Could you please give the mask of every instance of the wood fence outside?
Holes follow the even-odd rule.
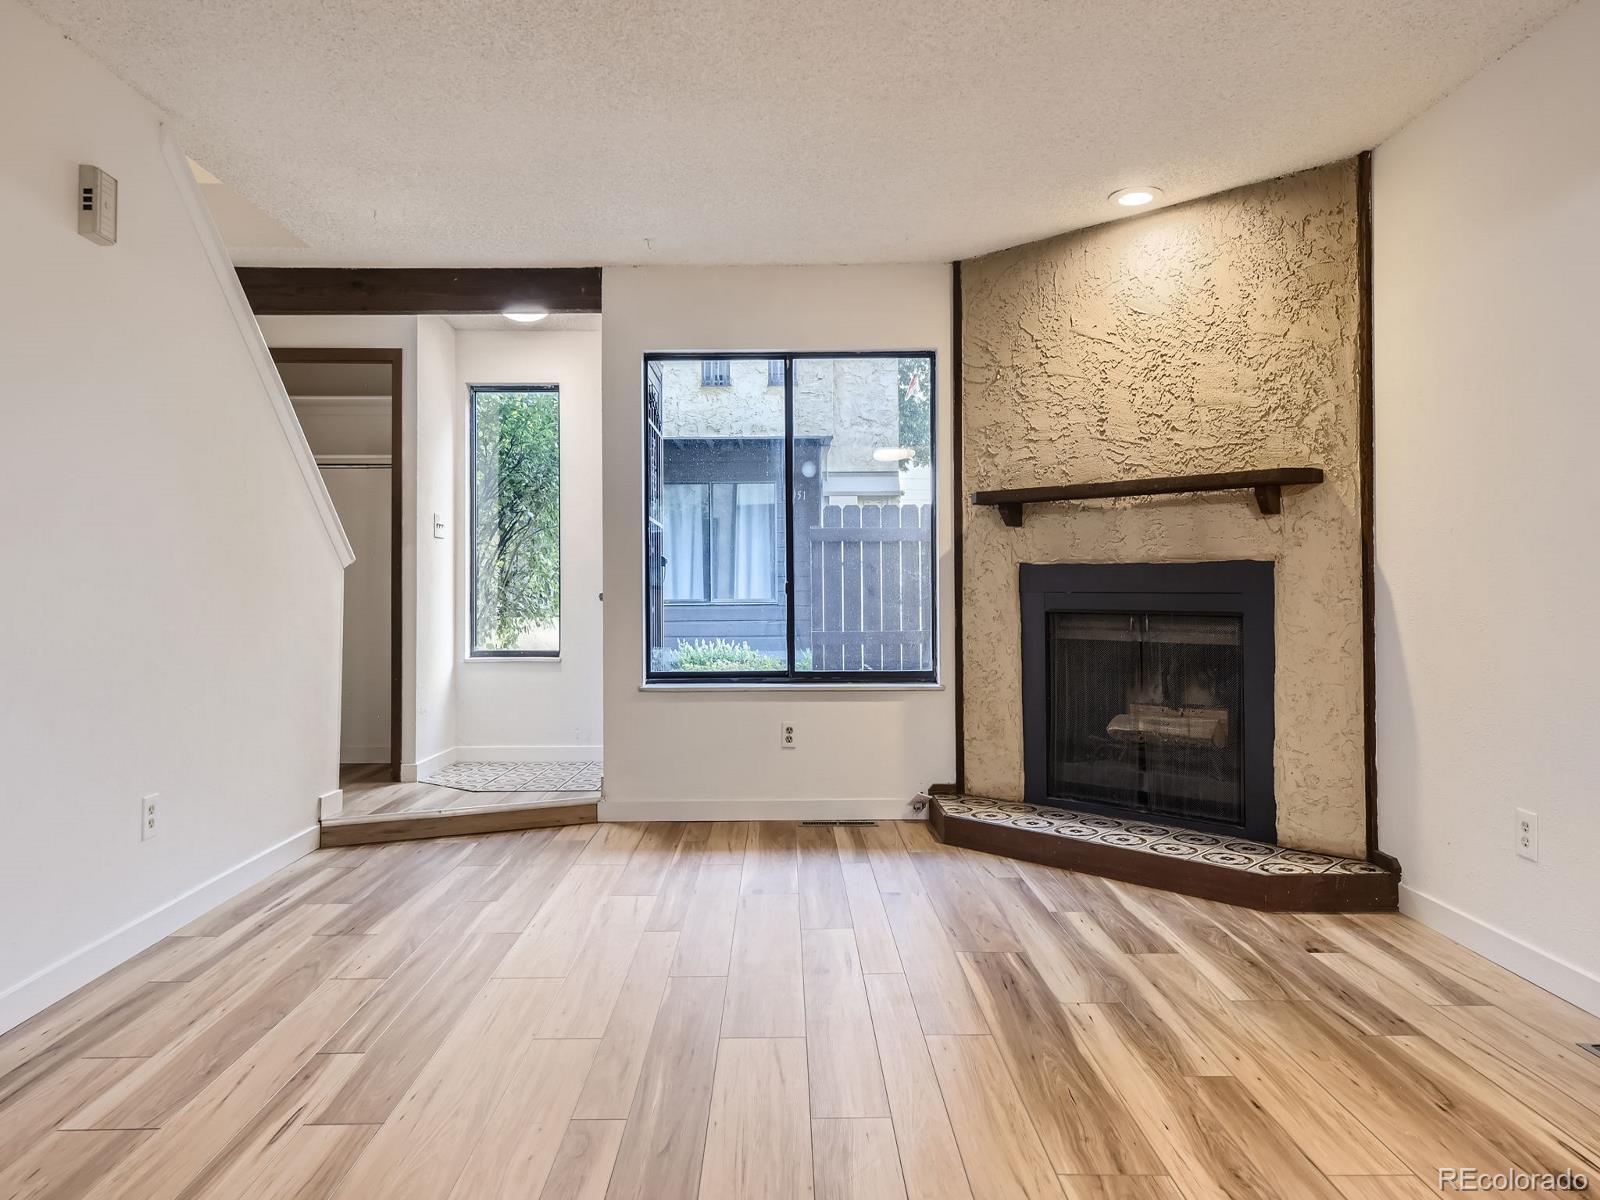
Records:
[[[822,525],[808,529],[809,572],[797,581],[806,595],[797,595],[797,649],[811,648],[813,670],[870,672],[928,670],[933,666],[931,505],[827,505],[822,511]],[[800,615],[809,608],[809,628]]]

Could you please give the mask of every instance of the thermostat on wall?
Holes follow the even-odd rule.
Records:
[[[100,245],[114,245],[117,240],[117,180],[96,166],[82,163],[79,168],[79,195],[78,232],[90,240]]]

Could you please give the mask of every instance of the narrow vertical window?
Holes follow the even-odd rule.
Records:
[[[559,392],[553,385],[511,387],[473,386],[470,395],[471,496],[470,651],[473,657],[556,656],[560,649],[560,447]]]

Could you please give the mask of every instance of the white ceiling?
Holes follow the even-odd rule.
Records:
[[[1107,220],[1109,191],[1130,184],[1157,184],[1172,202],[1334,159],[1374,145],[1568,4],[1568,0],[638,0],[274,0],[197,4],[190,0],[30,0],[32,6],[174,117],[186,151],[305,245],[235,246],[240,263],[343,265],[564,265],[630,263],[768,263],[948,260]]]

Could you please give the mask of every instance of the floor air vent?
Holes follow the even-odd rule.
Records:
[[[1600,1057],[1600,1043],[1578,1043],[1579,1048],[1588,1052],[1596,1057]]]
[[[804,826],[841,827],[876,827],[879,821],[863,819],[847,819],[825,820],[804,820],[798,823]]]

